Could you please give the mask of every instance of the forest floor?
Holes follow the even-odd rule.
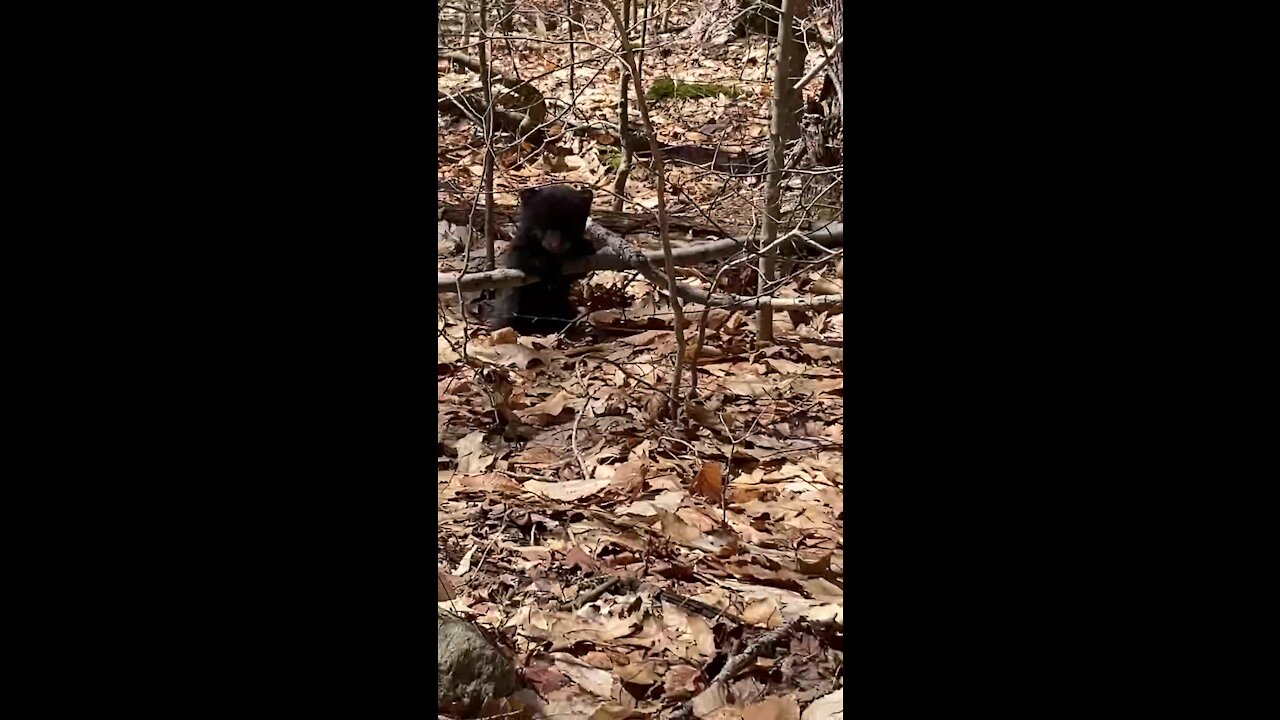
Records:
[[[685,704],[695,717],[823,720],[843,713],[843,312],[775,313],[774,345],[756,349],[754,311],[713,309],[707,314],[704,344],[696,365],[696,397],[674,427],[668,412],[675,344],[667,300],[643,278],[620,272],[597,272],[585,284],[586,305],[619,324],[601,323],[590,337],[521,337],[485,330],[472,297],[465,311],[454,294],[438,296],[438,607],[477,623],[508,650],[550,718],[660,717]],[[707,50],[665,34],[647,45],[645,81],[662,76],[738,87],[742,96],[658,101],[651,111],[660,138],[667,143],[720,143],[754,151],[768,141],[770,71],[763,39],[738,40]],[[576,100],[570,95],[564,25],[544,33],[534,15],[521,15],[510,43],[496,43],[495,71],[533,79],[556,115],[572,104],[566,123],[616,123],[619,65],[601,58],[575,69]],[[609,208],[613,183],[608,134],[564,135],[554,161],[499,157],[495,203],[514,205],[520,188],[554,181],[597,187],[597,208]],[[718,176],[697,168],[668,166],[670,214],[691,213],[693,202],[715,206],[716,216],[738,227],[750,227],[763,182]],[[484,159],[470,122],[443,116],[439,126],[441,203],[476,198]],[[796,297],[842,285],[842,270],[827,262],[800,273],[777,294]],[[462,271],[465,229],[439,221],[440,272]],[[639,165],[625,191],[637,213],[654,206],[653,177]],[[614,38],[612,24],[596,6],[587,15],[587,41],[607,47]],[[475,74],[439,65],[440,90],[455,91],[476,80]],[[781,632],[776,651],[749,658],[743,652],[766,631]],[[681,270],[681,280],[708,289],[715,267]],[[695,3],[676,3],[672,25],[692,23]],[[697,336],[701,307],[685,307],[689,343]],[[483,240],[472,240],[470,270],[481,270]],[[722,282],[754,285],[754,274],[722,275]],[[657,247],[651,235],[627,237],[647,250]],[[601,51],[579,44],[578,60]],[[689,393],[690,367],[685,363],[683,393]],[[736,672],[712,683],[727,664]]]

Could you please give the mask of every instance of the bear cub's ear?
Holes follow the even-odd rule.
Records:
[[[594,195],[592,189],[588,187],[577,191],[577,194],[580,200],[580,209],[589,215]]]
[[[539,189],[536,187],[531,188],[525,188],[520,191],[519,196],[521,204],[529,204],[538,194]]]

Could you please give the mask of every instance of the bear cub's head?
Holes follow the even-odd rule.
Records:
[[[590,213],[593,194],[590,189],[579,191],[567,185],[552,185],[522,190],[520,194],[521,206],[518,225],[518,234],[524,243],[540,245],[547,253],[560,255],[583,247],[585,225]]]

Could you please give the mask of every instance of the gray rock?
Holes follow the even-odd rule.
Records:
[[[519,680],[514,668],[504,655],[471,624],[438,610],[438,710],[466,718],[475,716],[487,699],[507,697],[519,689]]]

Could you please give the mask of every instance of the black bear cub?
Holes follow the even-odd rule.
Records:
[[[593,197],[591,190],[577,191],[565,184],[523,190],[520,195],[521,205],[515,237],[504,266],[539,276],[537,283],[498,290],[491,325],[493,329],[511,327],[523,334],[553,334],[562,331],[576,318],[577,312],[568,298],[573,277],[563,276],[562,265],[565,260],[593,255],[595,249],[583,236]]]

